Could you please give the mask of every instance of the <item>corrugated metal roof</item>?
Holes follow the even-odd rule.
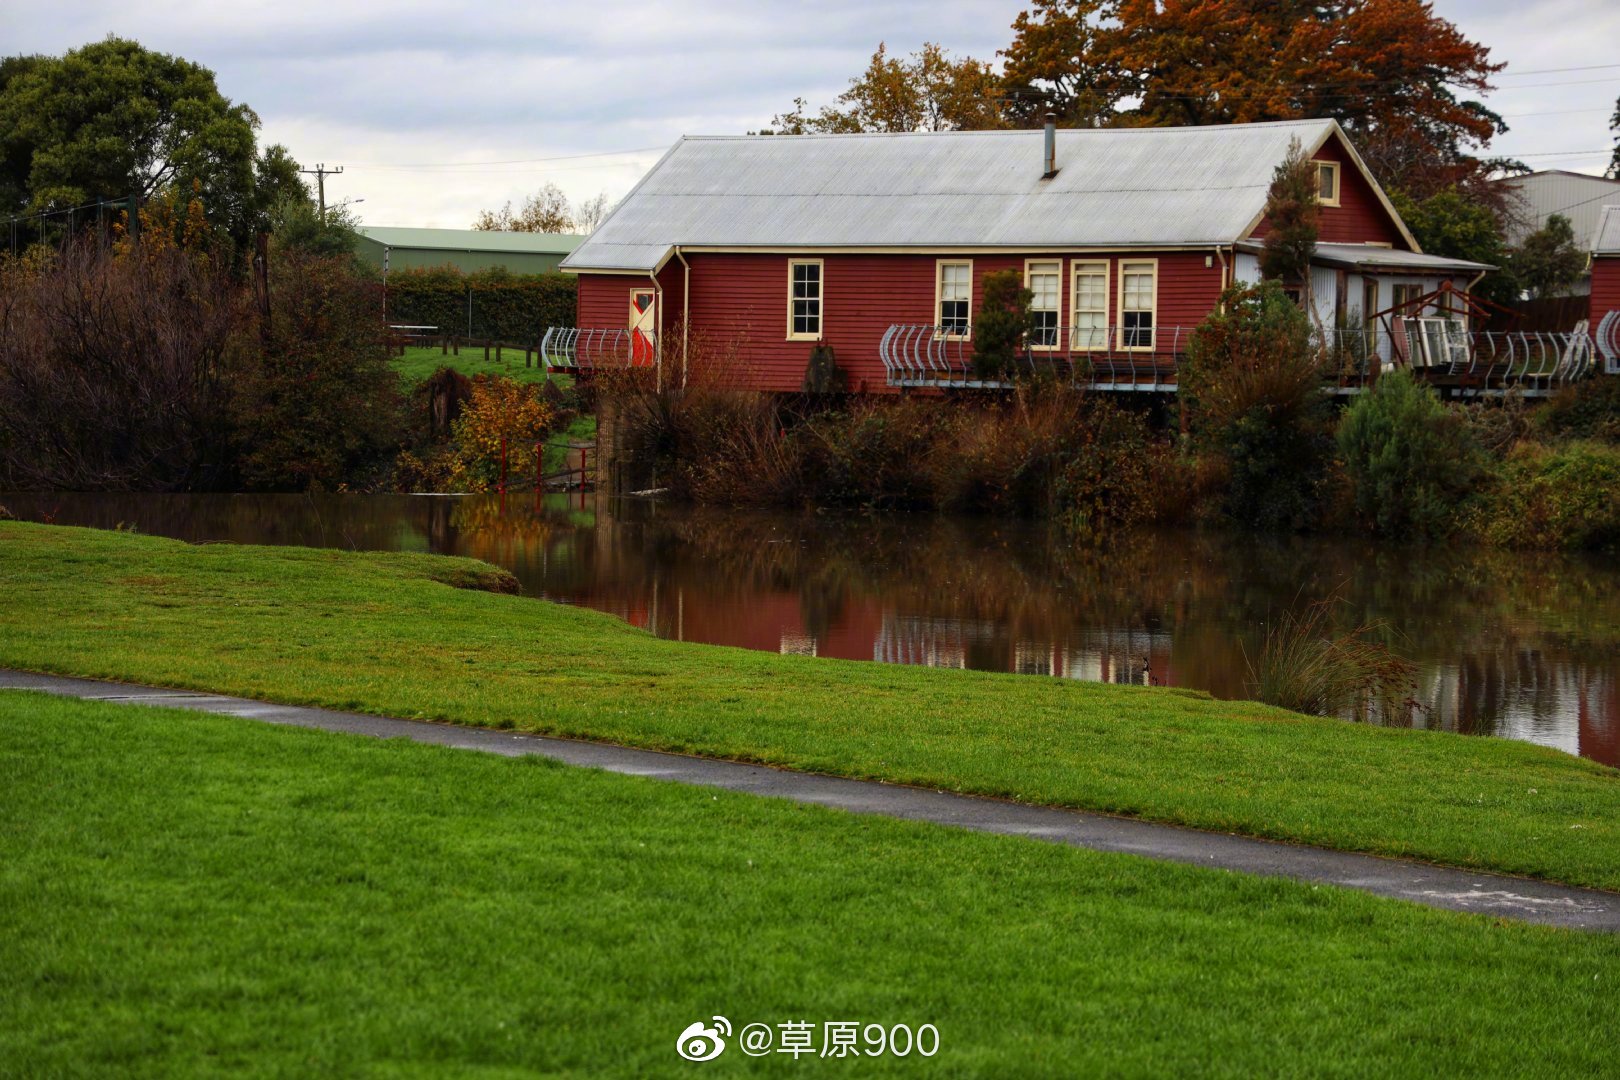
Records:
[[[1328,265],[1385,270],[1440,271],[1455,271],[1474,272],[1495,269],[1492,265],[1477,262],[1362,244],[1319,243],[1315,247],[1315,260]],[[1242,249],[1258,252],[1264,246],[1257,242],[1241,244]]]
[[[577,249],[586,237],[580,235],[425,228],[362,226],[357,231],[363,236],[392,248],[417,248],[421,249],[507,253],[567,254]]]
[[[1620,204],[1620,180],[1564,171],[1546,171],[1503,179],[1500,184],[1515,195],[1511,208],[1516,214],[1506,230],[1509,243],[1517,247],[1529,233],[1543,227],[1554,213],[1568,218],[1578,242],[1594,234],[1603,205]]]
[[[1231,244],[1242,236],[1261,211],[1274,170],[1295,138],[1312,151],[1337,129],[1331,119],[1217,127],[1063,130],[1057,132],[1057,176],[1043,181],[1044,134],[1041,130],[821,136],[688,137],[677,143],[562,267],[569,269],[653,270],[675,246],[741,248],[1051,248]]]
[[[1615,255],[1620,253],[1620,205],[1609,205],[1602,208],[1598,223],[1592,235],[1591,248],[1595,254]]]

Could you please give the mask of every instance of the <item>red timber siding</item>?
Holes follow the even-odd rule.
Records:
[[[1590,326],[1595,332],[1599,320],[1608,312],[1620,310],[1620,256],[1600,255],[1594,257],[1592,265],[1590,306],[1589,311]]]
[[[981,301],[984,275],[1009,268],[1023,273],[1026,261],[1060,261],[1063,266],[1060,323],[1070,323],[1072,266],[1075,261],[1109,263],[1110,321],[1118,323],[1119,261],[1158,260],[1157,325],[1167,328],[1196,326],[1216,305],[1222,285],[1222,262],[1211,252],[1148,252],[1126,255],[866,255],[806,253],[790,257],[824,259],[823,340],[833,348],[854,389],[873,393],[887,388],[878,349],[883,332],[894,323],[933,324],[936,268],[940,258],[972,259],[975,311]],[[787,340],[788,254],[688,254],[692,269],[690,318],[694,354],[701,348],[736,357],[731,380],[738,385],[774,391],[799,390],[813,343]],[[587,310],[582,280],[581,326]]]
[[[579,274],[576,323],[577,327],[599,329],[625,329],[629,327],[630,298],[633,291],[655,287],[652,277],[644,274],[586,274]],[[675,331],[680,321],[683,303],[684,269],[678,261],[672,260],[658,273],[656,287],[662,290],[663,309],[659,314],[660,327],[667,340]]]
[[[1399,249],[1409,249],[1390,213],[1384,208],[1373,188],[1355,165],[1348,150],[1335,134],[1314,156],[1313,160],[1336,162],[1340,165],[1340,206],[1322,206],[1319,239],[1326,243],[1389,243]],[[1263,219],[1251,235],[1262,239],[1269,231],[1269,222]]]

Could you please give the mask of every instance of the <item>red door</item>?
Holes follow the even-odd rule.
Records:
[[[654,289],[635,289],[631,291],[629,325],[631,340],[631,364],[635,366],[651,366],[656,362],[657,348],[657,328],[656,295]]]

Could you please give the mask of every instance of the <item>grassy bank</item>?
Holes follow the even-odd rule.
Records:
[[[505,349],[501,360],[497,361],[492,348],[487,363],[483,358],[483,349],[464,346],[459,355],[442,353],[439,346],[427,347],[408,347],[403,356],[395,355],[391,362],[406,383],[412,385],[424,381],[441,368],[448,367],[468,377],[480,374],[502,375],[524,383],[540,383],[546,379],[545,368],[537,363],[538,357],[531,357],[531,366],[525,366],[522,350]]]
[[[0,922],[0,1070],[20,1075],[433,1074],[690,1075],[673,1046],[685,1025],[720,1012],[736,1024],[812,1021],[842,1020],[939,1028],[935,1058],[866,1058],[859,1071],[963,1076],[1184,1075],[1598,1075],[1613,1066],[1620,939],[1488,922],[1325,888],[1161,864],[569,768],[173,711],[0,692]],[[751,1060],[734,1044],[703,1069],[726,1074],[817,1068],[779,1054]]]
[[[0,665],[223,691],[267,699],[578,736],[1130,814],[1216,829],[1620,888],[1620,773],[1547,749],[1516,742],[1352,725],[1176,691],[783,656],[659,640],[597,612],[446,586],[500,573],[481,564],[429,556],[185,544],[124,534],[0,522],[0,575],[9,591],[0,611]]]

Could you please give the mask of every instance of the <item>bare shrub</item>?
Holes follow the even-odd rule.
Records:
[[[232,283],[222,258],[167,246],[123,256],[91,243],[70,245],[39,266],[11,264],[0,273],[0,469],[13,485],[85,490],[206,487],[228,471],[227,373],[238,353],[249,310],[244,293]]]
[[[251,345],[241,350],[233,372],[231,392],[238,474],[249,488],[299,490],[345,485],[383,468],[398,448],[404,422],[398,374],[393,370],[374,288],[353,273],[350,260],[292,250],[278,253],[270,269],[271,318]]]
[[[747,377],[733,366],[731,350],[694,352],[685,386],[660,387],[645,368],[599,373],[596,390],[614,416],[616,453],[636,459],[676,496],[703,503],[767,506],[813,505],[867,509],[947,510],[1060,518],[1088,535],[1152,521],[1169,505],[1159,487],[1180,470],[1167,442],[1153,434],[1143,417],[1056,381],[1024,382],[1006,397],[874,396],[835,399],[835,403],[736,389]]]

